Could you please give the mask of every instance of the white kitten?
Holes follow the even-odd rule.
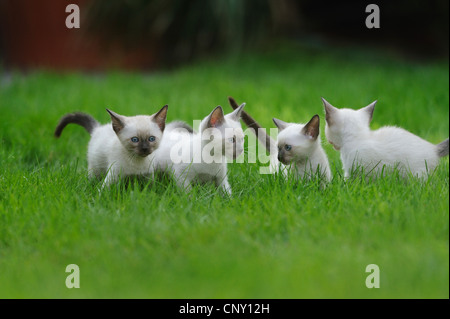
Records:
[[[242,118],[248,127],[253,129],[253,131],[269,152],[271,165],[271,172],[280,171],[285,175],[288,171],[294,173],[299,178],[310,178],[318,173],[329,182],[332,176],[327,156],[322,147],[319,136],[320,128],[320,120],[317,114],[306,124],[287,123],[275,118],[273,120],[279,131],[277,141],[273,140],[257,122],[246,112],[242,110]],[[233,98],[229,97],[229,102],[233,109],[237,109],[237,104]],[[282,163],[287,166],[278,165]]]
[[[386,168],[390,170],[397,168],[404,177],[409,172],[420,177],[426,177],[428,173],[433,171],[439,162],[439,158],[449,154],[449,139],[437,145],[432,144],[401,128],[386,126],[374,131],[370,130],[369,124],[371,122],[376,101],[358,110],[336,108],[322,98],[326,114],[326,121],[325,134],[328,140],[340,153],[344,171],[345,177],[349,177],[356,168],[363,168],[365,173],[378,175]]]
[[[163,134],[168,106],[166,105],[158,112],[152,116],[142,115],[130,117],[123,116],[107,109],[111,117],[112,123],[110,124],[102,125],[89,115],[82,113],[74,113],[65,115],[60,121],[55,131],[55,136],[59,137],[67,124],[73,123],[83,126],[91,136],[88,147],[88,172],[90,177],[95,177],[100,178],[106,175],[102,188],[117,180],[120,176],[148,174],[152,159],[152,154],[160,145]]]
[[[320,120],[318,115],[314,115],[310,121],[306,124],[287,123],[275,118],[273,120],[279,131],[277,139],[278,153],[277,157],[279,161],[286,165],[291,165],[287,170],[296,174],[301,178],[309,178],[318,174],[329,182],[331,179],[331,171],[329,165],[328,159],[321,145],[319,136],[320,128]]]
[[[216,107],[206,118],[201,121],[198,133],[185,129],[186,124],[178,122],[174,126],[171,122],[166,129],[160,148],[155,153],[153,169],[167,171],[173,173],[178,185],[188,191],[191,189],[193,182],[214,182],[221,192],[231,196],[231,188],[228,182],[227,173],[227,159],[235,159],[243,153],[244,135],[239,121],[241,112],[245,104],[242,104],[239,108],[230,114],[224,115],[221,106]]]

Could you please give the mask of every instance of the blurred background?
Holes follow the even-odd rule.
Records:
[[[0,0],[0,68],[28,70],[36,68],[58,70],[92,70],[99,71],[108,69],[149,70],[172,68],[190,61],[219,54],[238,53],[247,50],[265,50],[276,44],[280,39],[297,42],[314,47],[336,47],[359,46],[380,49],[412,59],[448,59],[449,38],[449,4],[448,0],[420,1],[361,1],[271,0],[118,0],[111,1],[95,0],[69,0],[65,1],[43,0]],[[368,29],[365,25],[366,14],[365,9],[369,3],[376,3],[380,8],[381,29]],[[69,30],[65,25],[66,17],[70,14],[65,11],[67,4],[78,4],[81,14],[81,28]]]

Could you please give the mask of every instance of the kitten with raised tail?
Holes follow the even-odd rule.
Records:
[[[154,169],[171,173],[179,186],[189,192],[195,182],[205,183],[213,182],[223,195],[232,196],[232,190],[228,181],[227,170],[227,160],[234,160],[243,153],[244,135],[240,123],[240,116],[245,103],[237,108],[234,112],[224,115],[222,108],[218,106],[206,117],[201,121],[199,131],[195,132],[186,124],[181,122],[169,123],[160,146],[154,157]]]
[[[84,127],[91,136],[88,146],[88,171],[89,177],[105,178],[102,187],[108,186],[122,177],[133,175],[149,174],[149,170],[154,152],[160,146],[163,135],[168,107],[166,104],[161,110],[152,115],[141,115],[129,117],[121,115],[107,109],[112,121],[110,124],[102,125],[90,115],[83,113],[75,113],[67,114],[62,117],[54,133],[55,137],[59,138],[64,128],[69,124],[76,124]]]
[[[276,153],[276,160],[287,166],[281,171],[294,173],[297,178],[304,178],[308,179],[318,175],[329,182],[332,176],[327,156],[321,145],[319,134],[320,132],[320,119],[318,115],[314,115],[309,122],[305,124],[295,123],[287,123],[274,117],[273,120],[279,131],[277,141],[274,141],[258,123],[247,113],[244,110],[241,117],[248,127],[252,128],[257,137],[263,144],[268,151],[271,157],[272,165],[280,167],[273,158]],[[232,108],[236,108],[237,104],[233,98],[229,97],[229,102]]]
[[[366,174],[378,176],[387,170],[398,169],[401,175],[405,176],[410,173],[415,176],[426,178],[437,166],[441,157],[448,156],[449,152],[449,143],[448,139],[437,145],[431,143],[399,127],[386,126],[376,130],[370,130],[370,123],[373,117],[374,109],[377,101],[373,102],[367,106],[357,110],[345,108],[339,109],[333,106],[329,102],[322,98],[326,116],[325,134],[328,141],[339,151],[346,179],[357,169],[363,169]]]

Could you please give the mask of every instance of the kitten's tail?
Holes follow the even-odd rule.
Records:
[[[437,153],[439,157],[444,157],[449,155],[449,139],[446,139],[446,140],[437,145]]]
[[[70,113],[63,116],[59,122],[55,130],[54,135],[57,138],[59,138],[64,128],[70,123],[77,124],[85,128],[87,132],[91,135],[94,129],[101,124],[91,116],[87,114],[79,112]]]
[[[169,123],[165,126],[165,130],[166,132],[170,130],[179,129],[179,128],[187,130],[190,134],[194,133],[194,132],[193,128],[186,123],[182,121],[174,121]]]
[[[278,151],[276,145],[277,145],[276,141],[272,138],[266,133],[265,129],[262,128],[260,124],[255,121],[247,112],[241,110],[241,117],[244,122],[248,127],[253,129],[256,136],[269,152],[270,155],[277,155]],[[240,106],[236,102],[232,97],[228,97],[229,103],[233,109],[236,109]]]

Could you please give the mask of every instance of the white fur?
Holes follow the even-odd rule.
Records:
[[[199,132],[190,133],[182,129],[171,129],[165,132],[159,148],[155,153],[153,168],[157,170],[168,171],[172,173],[179,186],[187,191],[191,189],[193,182],[214,182],[221,192],[228,195],[232,194],[231,187],[229,184],[227,176],[227,159],[234,159],[243,153],[244,135],[239,121],[240,117],[240,112],[245,104],[242,104],[237,110],[223,117],[223,123],[213,129],[209,128],[209,120],[212,113],[201,122]],[[185,160],[181,162],[175,160],[173,155],[179,145],[185,145],[188,153],[183,154]],[[213,155],[215,160],[212,162],[207,162],[201,154],[203,152],[209,153],[209,149],[212,149]],[[228,139],[233,139],[233,135],[236,139],[235,144]],[[211,143],[209,137],[211,134],[214,138]]]
[[[290,163],[287,167],[287,171],[294,172],[299,178],[309,178],[315,175],[319,172],[327,181],[331,181],[331,171],[329,165],[328,159],[321,145],[320,136],[315,139],[303,133],[303,130],[306,124],[287,123],[283,123],[284,128],[279,133],[277,139],[277,144],[280,152],[283,151],[286,165],[289,161]],[[284,145],[291,145],[292,149],[289,151],[283,150]]]
[[[146,156],[141,156],[131,149],[129,140],[135,136],[155,136],[156,140],[153,144],[153,151],[157,148],[162,138],[163,134],[160,128],[154,121],[152,116],[145,116],[141,116],[127,117],[121,116],[125,126],[117,135],[111,124],[102,125],[95,128],[91,135],[91,139],[88,146],[88,168],[90,177],[101,177],[106,175],[102,188],[109,185],[114,182],[120,177],[132,175],[148,174],[154,152]]]
[[[440,161],[437,152],[437,146],[424,140],[417,136],[401,128],[388,126],[372,131],[369,126],[376,101],[361,110],[343,109],[337,109],[324,100],[325,109],[327,113],[327,122],[325,130],[325,134],[328,140],[340,154],[345,176],[349,177],[354,169],[362,167],[366,173],[378,175],[385,169],[397,168],[404,177],[409,172],[420,177],[426,177],[428,173],[433,171]]]

